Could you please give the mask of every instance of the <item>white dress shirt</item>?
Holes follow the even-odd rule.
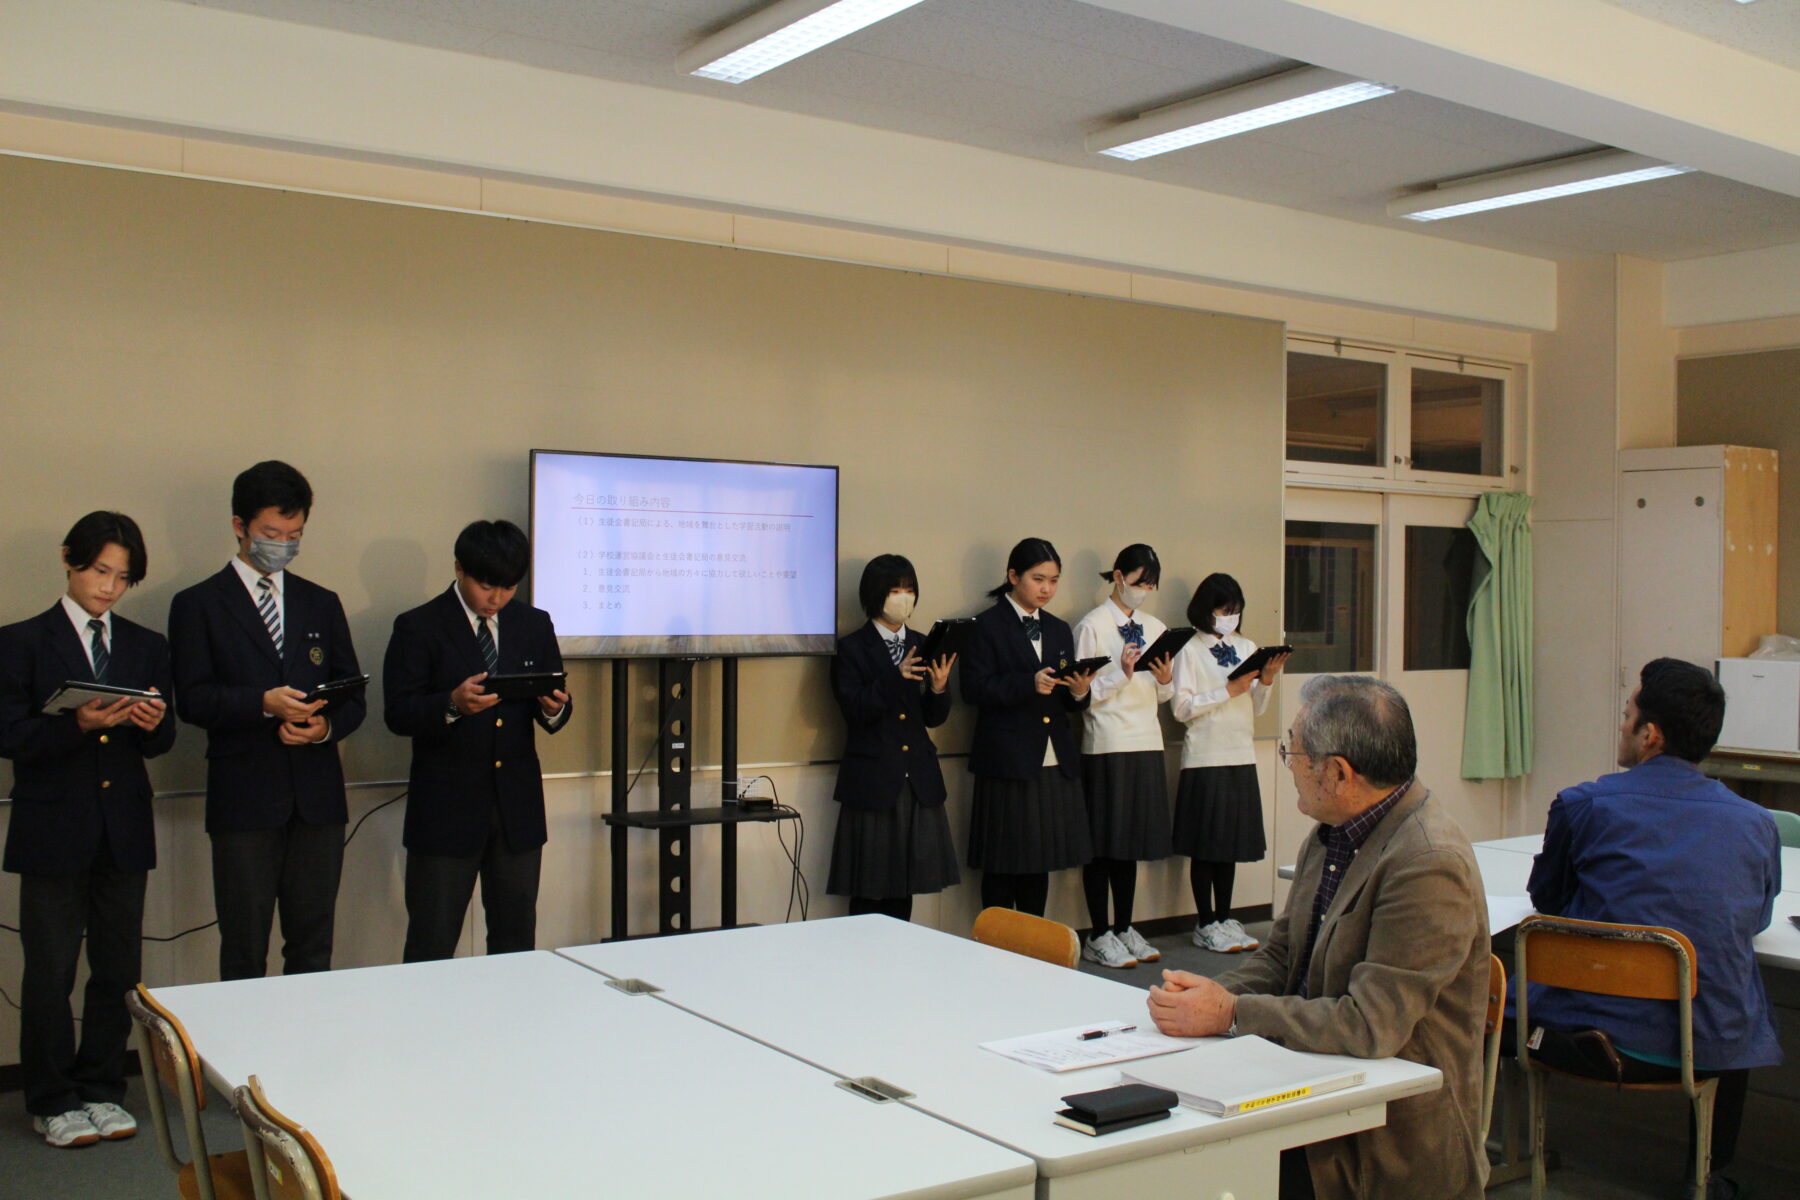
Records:
[[[1113,661],[1092,681],[1090,692],[1091,703],[1085,714],[1082,747],[1083,754],[1121,753],[1164,750],[1164,737],[1156,712],[1158,704],[1172,698],[1174,685],[1159,685],[1142,659],[1128,679],[1122,666],[1126,646],[1118,628],[1133,619],[1142,626],[1146,650],[1166,631],[1166,626],[1156,617],[1142,610],[1128,616],[1111,597],[1081,619],[1075,629],[1077,660],[1106,655]]]
[[[1254,765],[1254,717],[1266,709],[1273,689],[1263,687],[1258,679],[1249,690],[1235,697],[1228,695],[1228,676],[1236,667],[1221,667],[1210,649],[1225,639],[1237,652],[1240,664],[1257,649],[1252,641],[1234,633],[1223,639],[1209,633],[1197,633],[1176,657],[1172,678],[1173,687],[1172,714],[1187,727],[1183,745],[1182,770],[1196,767]]]
[[[87,623],[93,619],[81,606],[65,593],[61,599],[63,609],[73,625],[79,642],[88,659],[91,672],[94,666],[91,642],[92,632]],[[112,648],[111,609],[98,618],[103,623],[102,642],[110,655]]]
[[[1041,617],[1041,612],[1029,612],[1020,606],[1009,589],[1005,598],[1021,621],[1027,617]],[[1057,766],[1058,762],[1054,750],[1053,741],[1047,741],[1043,766],[1050,767]],[[1030,640],[1030,644],[1041,663],[1043,656],[1043,646],[1040,627],[1040,638]]]

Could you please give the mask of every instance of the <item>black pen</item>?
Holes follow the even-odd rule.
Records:
[[[1085,1041],[1094,1040],[1116,1034],[1134,1031],[1138,1027],[1134,1024],[1112,1029],[1100,1029],[1086,1031],[1078,1035],[1078,1040]]]

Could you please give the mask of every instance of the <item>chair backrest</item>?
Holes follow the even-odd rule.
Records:
[[[1073,929],[1056,921],[1010,909],[990,907],[977,914],[971,936],[978,942],[1068,968],[1074,967],[1079,959],[1079,939]]]
[[[271,1106],[262,1090],[259,1078],[252,1074],[247,1085],[236,1089],[234,1097],[250,1157],[250,1172],[258,1200],[342,1200],[334,1168],[321,1146],[309,1131]]]
[[[1520,972],[1524,982],[1605,995],[1668,1000],[1691,998],[1697,992],[1698,974],[1695,950],[1687,936],[1670,928],[1619,924],[1534,915],[1521,922],[1516,937]]]
[[[1770,814],[1776,822],[1781,845],[1785,847],[1800,847],[1800,814],[1781,809],[1769,809]]]
[[[1496,955],[1490,954],[1490,968],[1484,1033],[1490,1035],[1499,1034],[1504,1017],[1506,988],[1506,971],[1502,960]]]
[[[191,1164],[199,1200],[215,1200],[215,1186],[200,1113],[206,1102],[198,1056],[182,1024],[139,983],[124,999],[134,1025],[145,1085],[146,1099],[162,1156],[170,1169],[179,1172]],[[176,1095],[188,1144],[189,1162],[185,1165],[176,1153],[163,1087]]]

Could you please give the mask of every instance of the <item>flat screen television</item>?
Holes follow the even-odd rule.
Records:
[[[551,613],[564,657],[684,657],[832,654],[836,643],[838,467],[533,449],[531,453],[532,603]]]

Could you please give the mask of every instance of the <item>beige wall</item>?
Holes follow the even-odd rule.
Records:
[[[298,570],[341,593],[365,664],[377,670],[391,617],[447,583],[454,532],[472,516],[526,517],[526,451],[533,446],[840,463],[842,467],[842,620],[849,628],[855,577],[872,553],[907,551],[923,576],[922,618],[975,610],[1018,536],[1048,535],[1064,550],[1066,584],[1054,610],[1074,618],[1097,599],[1097,572],[1124,541],[1150,540],[1167,563],[1160,612],[1171,619],[1206,571],[1228,569],[1268,606],[1248,623],[1278,629],[1283,336],[1276,322],[739,250],[14,158],[1,159],[0,400],[7,417],[0,458],[10,500],[0,531],[0,615],[15,620],[46,608],[61,588],[55,546],[72,519],[92,507],[122,507],[145,525],[151,574],[120,611],[160,629],[172,592],[219,568],[229,553],[227,497],[231,474],[259,457],[286,457],[308,473],[319,496]],[[546,747],[554,827],[543,904],[545,945],[587,940],[606,929],[602,779],[606,668],[577,666],[578,720]],[[819,659],[749,662],[743,669],[745,763],[797,763],[834,758],[841,735]],[[400,933],[396,807],[372,819],[350,851],[342,904],[343,964],[392,960]],[[162,934],[212,917],[197,796],[168,794],[161,803],[163,867],[153,878],[147,928]],[[820,894],[833,821],[828,766],[771,771],[812,818],[808,873]],[[771,838],[746,837],[745,918],[781,919],[786,866]],[[374,720],[344,747],[349,777],[378,783],[404,777],[407,748]],[[210,933],[151,951],[145,973],[163,981],[210,976]],[[203,739],[190,729],[152,775],[165,794],[199,785]],[[1185,906],[1172,874],[1147,890],[1169,913]],[[0,983],[17,981],[16,939],[0,940]],[[938,740],[947,754],[966,748],[966,712]],[[352,794],[353,817],[396,790],[369,786]],[[0,882],[0,921],[16,910],[16,885]],[[638,889],[653,862],[647,843],[634,858]],[[709,885],[702,886],[697,917],[711,918]],[[653,805],[652,777],[632,799]]]
[[[1777,616],[1779,632],[1800,635],[1800,472],[1794,468],[1800,461],[1800,348],[1682,360],[1679,366],[1679,438],[1682,445],[1732,444],[1776,449],[1787,469],[1781,476],[1778,597]]]

